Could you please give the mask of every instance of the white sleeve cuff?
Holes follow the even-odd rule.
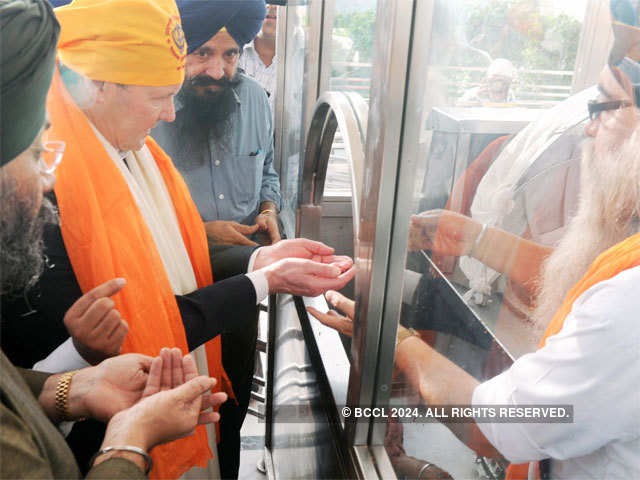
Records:
[[[260,250],[260,246],[259,248],[255,249],[251,255],[249,261],[248,265],[247,272],[253,272],[254,268],[254,264],[259,250]]]
[[[33,369],[36,370],[51,373],[59,373],[89,367],[90,365],[77,351],[74,345],[71,336],[67,340],[58,347],[46,358],[34,364]]]
[[[267,278],[265,274],[260,270],[250,271],[245,275],[249,278],[253,285],[256,293],[256,305],[261,303],[269,294],[269,286]]]

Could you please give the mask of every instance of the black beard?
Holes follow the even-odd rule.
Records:
[[[183,105],[186,120],[183,127],[190,132],[199,131],[203,133],[211,132],[215,139],[223,138],[228,134],[231,123],[231,116],[236,110],[238,106],[233,88],[241,83],[242,78],[237,72],[231,80],[224,77],[218,81],[206,76],[197,76],[185,81],[185,82],[177,96]],[[219,91],[197,92],[197,87],[215,85],[222,87]]]
[[[45,226],[58,223],[58,212],[49,199],[44,198],[40,209],[36,217],[32,217],[33,203],[17,200],[11,192],[2,193],[3,213],[0,222],[0,290],[2,294],[20,294],[34,285],[42,273],[45,263],[43,252],[44,246],[42,236]]]

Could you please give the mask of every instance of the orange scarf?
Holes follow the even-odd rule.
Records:
[[[184,352],[188,351],[186,336],[177,303],[155,243],[124,178],[93,131],[88,120],[70,96],[56,69],[47,105],[52,125],[52,138],[64,140],[67,144],[63,162],[56,171],[56,194],[60,215],[62,236],[79,285],[84,293],[114,277],[124,277],[127,283],[123,290],[113,298],[116,307],[129,325],[130,330],[123,344],[122,353],[135,352],[153,356],[158,355],[161,347],[178,347]],[[199,287],[212,284],[212,277],[208,246],[204,226],[184,181],[169,158],[151,138],[147,137],[146,144],[155,160],[165,182],[176,212],[181,232]],[[194,435],[153,449],[154,466],[152,478],[177,478],[194,465],[206,467],[206,460],[212,456],[204,427],[198,427]],[[223,386],[231,394],[230,384],[222,367],[219,336],[206,344],[209,375],[219,380],[213,391],[220,391]]]
[[[574,303],[584,292],[596,284],[609,279],[626,270],[640,265],[640,234],[635,234],[607,250],[599,255],[579,282],[570,290],[561,306],[547,327],[538,347],[539,350],[545,345],[548,338],[560,332],[566,318],[571,311]],[[512,464],[508,466],[506,480],[527,480],[529,464]]]

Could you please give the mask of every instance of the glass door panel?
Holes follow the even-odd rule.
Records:
[[[549,318],[537,311],[540,266],[561,238],[577,207],[580,156],[589,100],[598,95],[594,87],[574,92],[574,76],[584,68],[586,42],[581,36],[594,33],[594,18],[585,14],[588,1],[564,3],[529,0],[440,0],[415,2],[412,45],[405,106],[398,183],[394,215],[384,322],[397,322],[403,336],[411,328],[420,340],[481,383],[507,369],[514,359],[535,350]],[[413,478],[428,461],[430,476],[441,470],[457,478],[490,478],[501,466],[479,457],[439,422],[392,422],[374,425],[372,443],[384,444],[397,475]],[[389,394],[378,393],[377,404],[407,407],[425,404],[415,376],[400,374],[392,368],[395,345],[384,332],[397,330],[386,323],[381,338],[378,384],[390,384]],[[416,352],[414,369],[427,369]],[[589,62],[604,64],[606,57],[589,58]],[[606,35],[590,43],[607,42]]]

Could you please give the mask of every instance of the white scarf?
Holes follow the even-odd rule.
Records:
[[[153,238],[164,266],[174,294],[183,295],[192,292],[198,288],[196,277],[181,234],[175,210],[165,182],[150,151],[146,146],[135,152],[130,151],[125,154],[120,154],[91,123],[92,128],[123,176],[148,228]],[[207,429],[209,444],[214,456],[208,463],[206,478],[220,478],[215,428],[213,424],[208,424]],[[200,374],[208,376],[208,368],[204,344],[191,352]],[[194,466],[181,477],[185,479],[202,477],[203,469]]]
[[[183,295],[192,292],[198,288],[193,268],[181,235],[176,213],[170,196],[163,178],[150,152],[146,146],[135,152],[130,151],[122,155],[93,127],[96,134],[105,147],[108,154],[121,172],[153,238],[164,266],[174,294]]]

